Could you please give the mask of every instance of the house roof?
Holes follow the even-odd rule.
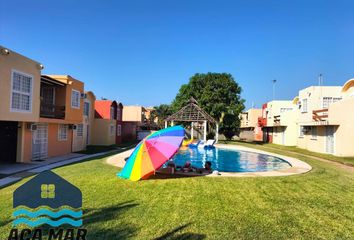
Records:
[[[215,119],[211,117],[211,116],[198,106],[198,102],[192,97],[189,101],[189,103],[178,111],[170,116],[166,118],[166,121],[172,121],[191,122],[208,121],[212,123],[216,123]]]
[[[51,208],[58,208],[64,206],[69,206],[73,208],[82,208],[82,194],[80,190],[75,186],[70,183],[58,175],[51,171],[45,171],[36,176],[16,189],[13,195],[13,207],[24,206],[31,208],[37,208],[41,206],[48,206]],[[54,186],[52,189],[55,194],[54,198],[43,197],[42,193],[49,190],[45,187],[49,185]]]
[[[43,75],[46,76],[56,79],[56,80],[66,84],[71,84],[71,81],[74,81],[79,82],[83,84],[83,82],[80,82],[82,81],[76,79],[69,75],[57,75],[52,74],[48,75]]]
[[[41,81],[47,84],[52,85],[57,85],[64,86],[68,84],[66,83],[58,80],[46,75],[41,75]]]
[[[342,92],[345,92],[350,88],[354,86],[354,79],[351,79],[349,80],[344,84],[342,88]]]

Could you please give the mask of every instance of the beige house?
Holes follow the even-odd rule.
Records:
[[[258,109],[252,108],[247,111],[240,114],[240,131],[239,136],[240,140],[253,141],[262,141],[262,131],[260,127],[258,125],[258,118],[262,116],[262,109]]]
[[[354,80],[350,80],[342,86],[315,86],[304,89],[299,92],[300,108],[301,112],[299,116],[299,127],[298,146],[315,152],[326,153],[341,156],[354,156],[354,143],[352,139],[354,135],[354,129],[353,125],[354,119],[354,115],[351,111],[354,107]]]
[[[289,146],[295,146],[297,142],[296,135],[297,137],[297,124],[298,108],[296,99],[292,100],[277,100],[269,102],[263,106],[262,119],[259,124],[262,126],[263,135],[263,139],[267,142],[271,142],[277,144]]]
[[[123,111],[123,121],[137,122],[142,123],[146,122],[147,118],[146,116],[146,112],[147,112],[145,108],[141,106],[124,106]]]
[[[337,102],[342,99],[341,86],[312,86],[299,91],[299,103],[300,111],[298,123],[299,124],[298,141],[297,146],[312,151],[316,152],[334,154],[335,152],[335,147],[334,136],[337,126],[335,125],[329,124],[328,117],[328,109],[333,102]]]

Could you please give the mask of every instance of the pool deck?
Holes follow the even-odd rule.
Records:
[[[208,175],[202,174],[193,173],[176,172],[175,175],[188,176],[202,176],[204,175],[210,177],[259,177],[282,176],[286,176],[298,174],[302,174],[310,171],[312,168],[310,165],[304,162],[297,159],[282,155],[268,152],[251,148],[236,145],[216,144],[217,148],[229,149],[245,151],[253,152],[257,153],[264,154],[280,158],[288,162],[291,166],[290,168],[286,169],[270,171],[262,172],[219,172],[219,174],[206,174]],[[125,164],[125,159],[130,156],[133,150],[127,150],[127,151],[120,153],[108,158],[107,161],[108,164],[121,168],[123,168]]]

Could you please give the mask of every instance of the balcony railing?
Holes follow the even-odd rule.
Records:
[[[63,119],[65,118],[65,106],[58,106],[53,104],[43,103],[42,101],[40,108],[40,117],[48,118]]]
[[[316,121],[323,121],[327,120],[328,116],[328,109],[322,109],[320,110],[314,110],[313,113],[313,120]]]
[[[274,121],[274,125],[277,126],[281,125],[280,124],[280,115],[277,115],[273,117]]]
[[[249,121],[246,121],[245,120],[241,121],[241,125],[240,123],[241,127],[248,127],[249,125]]]

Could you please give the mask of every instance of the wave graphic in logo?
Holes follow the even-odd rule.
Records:
[[[57,227],[61,225],[68,224],[72,225],[70,226],[78,227],[82,225],[82,220],[74,220],[70,218],[62,218],[58,220],[52,220],[49,218],[40,218],[36,220],[32,220],[25,218],[17,218],[17,219],[13,221],[14,226],[21,224],[25,224],[31,227],[36,227],[42,225],[47,224],[53,227]]]
[[[25,224],[31,227],[36,227],[42,225],[47,224],[53,227],[57,227],[61,225],[68,224],[75,227],[78,227],[82,225],[82,219],[83,214],[82,210],[76,211],[69,209],[64,208],[58,211],[53,211],[42,207],[35,211],[31,211],[24,208],[20,208],[13,212],[13,217],[17,218],[13,221],[13,225],[16,226],[20,224]],[[50,218],[58,218],[60,219],[54,220]],[[76,220],[72,218],[78,219]]]
[[[28,210],[24,208],[20,208],[13,212],[13,217],[17,217],[22,215],[26,216],[30,218],[35,218],[41,216],[46,215],[53,218],[57,218],[67,215],[74,218],[81,218],[83,214],[82,210],[76,211],[75,211],[68,209],[62,209],[56,212],[49,210],[45,208],[41,208],[38,210],[33,212]]]

